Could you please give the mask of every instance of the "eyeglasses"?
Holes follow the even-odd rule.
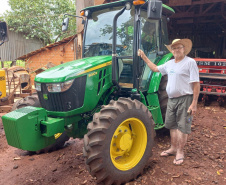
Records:
[[[173,48],[171,48],[173,51],[183,49],[181,48],[185,48],[182,46],[181,47]]]

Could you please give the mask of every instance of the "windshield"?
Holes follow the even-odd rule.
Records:
[[[106,55],[112,55],[113,23],[114,16],[124,7],[113,7],[115,8],[110,8],[98,11],[92,13],[91,19],[88,20],[87,30],[86,34],[84,50],[84,57],[88,57]],[[122,16],[119,17],[117,23],[117,40],[116,51],[118,56],[132,56],[133,46],[133,24],[134,20],[132,15],[134,15],[134,9],[125,11]]]

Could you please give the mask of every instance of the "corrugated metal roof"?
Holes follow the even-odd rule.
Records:
[[[68,42],[72,40],[77,37],[77,33],[76,35],[71,36],[64,39],[55,43],[49,45],[41,48],[37,50],[31,52],[25,55],[18,57],[18,60],[25,60],[30,57],[36,54],[46,50],[60,45]]]
[[[1,61],[11,61],[15,60],[19,57],[25,54],[35,50],[39,48],[43,47],[43,45],[41,41],[37,39],[27,39],[25,38],[23,33],[17,33],[12,31],[8,31],[9,37],[9,41],[4,43],[1,47],[0,45],[0,53]]]

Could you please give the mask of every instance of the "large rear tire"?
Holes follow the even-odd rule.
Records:
[[[147,107],[137,100],[133,100],[126,98],[119,98],[119,100],[110,102],[109,105],[103,107],[100,112],[95,114],[92,122],[88,124],[88,132],[84,137],[84,146],[83,150],[86,161],[86,165],[92,176],[97,177],[97,183],[112,184],[120,184],[125,183],[137,177],[142,172],[150,157],[151,156],[155,133],[154,128],[154,123],[152,119],[152,116]]]
[[[168,97],[166,90],[166,85],[167,87],[168,78],[166,74],[165,76],[163,76],[160,82],[158,94],[159,94],[159,101],[162,115],[163,119],[164,122],[165,120],[166,111],[167,107]]]
[[[28,151],[31,153],[35,153],[39,154],[42,153],[46,153],[57,150],[63,147],[66,141],[68,141],[70,137],[67,136],[66,132],[62,132],[64,133],[58,133],[54,135],[55,137],[55,143],[52,144],[43,149],[34,152]],[[27,106],[40,107],[41,107],[41,105],[39,101],[38,96],[39,95],[35,94],[31,96],[28,96],[15,102],[11,110],[13,111]]]

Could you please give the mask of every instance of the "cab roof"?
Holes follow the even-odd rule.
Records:
[[[131,3],[135,0],[121,0],[119,1],[113,2],[99,5],[95,6],[93,6],[85,8],[82,10],[80,11],[90,10],[92,12],[108,8],[120,6],[124,6],[127,2],[131,2]],[[172,14],[176,12],[171,8],[168,6],[164,4],[163,5],[163,9],[166,14]],[[147,4],[146,7],[144,3],[144,6],[143,4],[144,8],[147,8]],[[149,0],[145,0],[146,2]]]

